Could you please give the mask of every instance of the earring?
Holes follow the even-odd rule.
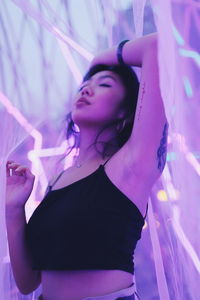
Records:
[[[121,122],[117,124],[117,128],[116,126],[117,130],[117,131],[121,132],[124,128],[126,124],[126,120],[123,120],[122,124]]]
[[[122,126],[122,131],[126,125],[126,120],[124,120]]]

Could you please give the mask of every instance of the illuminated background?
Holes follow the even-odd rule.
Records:
[[[167,1],[123,0],[42,0],[38,1],[2,0],[0,4],[0,37],[1,41],[0,56],[0,93],[1,179],[1,227],[0,232],[3,242],[0,249],[1,266],[0,275],[1,299],[36,299],[37,292],[25,297],[19,294],[13,281],[9,276],[10,268],[6,245],[6,236],[4,222],[4,208],[5,178],[4,173],[5,163],[8,157],[29,166],[36,176],[36,180],[33,192],[26,206],[26,214],[28,219],[43,197],[48,181],[55,172],[55,163],[65,152],[70,142],[65,140],[65,116],[70,109],[70,103],[80,81],[88,66],[89,62],[96,53],[125,39],[132,39],[156,31],[159,37],[159,59],[161,88],[167,116],[170,124],[169,133],[167,162],[164,172],[152,190],[148,218],[135,254],[136,289],[143,300],[168,299],[198,299],[199,294],[200,252],[199,238],[200,228],[200,179],[200,137],[200,84],[200,41],[200,2],[193,0],[171,0]],[[65,167],[69,165],[73,154],[65,160]],[[6,284],[10,284],[10,292],[4,291]]]

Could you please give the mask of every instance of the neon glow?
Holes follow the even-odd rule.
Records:
[[[199,67],[200,67],[200,54],[195,51],[191,50],[181,49],[179,49],[179,52],[181,56],[188,58],[192,58]]]
[[[185,90],[186,93],[189,98],[193,97],[193,92],[191,84],[188,78],[186,77],[183,78],[183,79]]]
[[[36,178],[33,192],[25,208],[26,216],[30,216],[43,197],[48,181],[54,178],[60,170],[66,169],[71,165],[73,157],[79,152],[77,148],[57,164],[57,163],[68,151],[73,140],[66,140],[66,117],[71,108],[71,102],[74,96],[74,87],[81,82],[82,77],[94,56],[109,46],[116,46],[121,40],[134,38],[158,31],[158,53],[160,88],[169,125],[168,150],[165,169],[152,188],[148,217],[144,225],[138,252],[135,257],[136,271],[134,278],[137,284],[137,291],[141,299],[195,299],[199,293],[200,279],[200,245],[199,241],[200,231],[200,218],[199,203],[200,187],[199,183],[200,171],[200,146],[199,141],[200,131],[199,118],[200,114],[199,97],[200,60],[199,43],[200,39],[199,12],[200,4],[196,1],[167,0],[133,0],[119,1],[114,0],[104,1],[83,0],[79,1],[61,0],[50,1],[2,0],[0,36],[2,41],[1,46],[0,90],[1,136],[1,161],[0,168],[2,197],[0,203],[0,234],[1,238],[0,257],[0,282],[1,300],[13,300],[22,298],[11,275],[4,218],[5,164],[6,159],[13,159],[30,167]],[[40,287],[25,298],[36,300],[40,293]],[[144,160],[148,153],[148,143],[144,155]],[[10,288],[5,290],[6,282]],[[137,75],[140,79],[140,69]],[[144,261],[146,270],[144,275]],[[153,137],[149,137],[149,143]]]

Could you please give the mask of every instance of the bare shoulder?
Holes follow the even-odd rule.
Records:
[[[138,162],[134,160],[134,155],[133,151],[130,152],[129,144],[125,144],[122,148],[115,153],[107,163],[105,166],[105,171],[107,175],[114,185],[132,201],[139,209],[142,215],[144,216],[146,211],[146,207],[148,200],[149,194],[151,190],[153,183],[157,180],[156,176],[147,176],[141,172],[140,174],[134,173],[134,165]]]

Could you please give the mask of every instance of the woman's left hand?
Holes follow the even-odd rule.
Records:
[[[122,54],[124,62],[128,65],[131,66],[136,66],[141,67],[142,65],[144,55],[150,51],[157,51],[157,33],[153,33],[144,36],[140,38],[135,39],[128,42],[124,45]],[[91,62],[89,67],[91,67],[98,64],[113,65],[118,65],[117,50],[118,46],[114,46],[105,50],[94,57],[94,58]]]

